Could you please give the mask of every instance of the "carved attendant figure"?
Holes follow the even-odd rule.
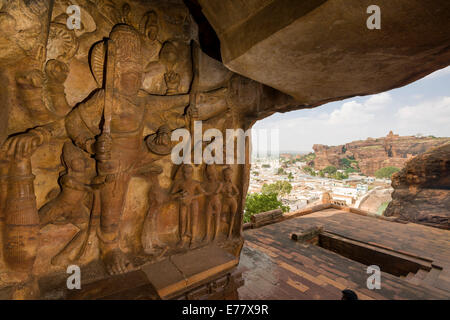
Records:
[[[232,181],[232,176],[233,172],[231,167],[225,167],[222,172],[223,172],[224,181],[222,190],[223,196],[223,206],[228,208],[230,216],[230,222],[228,234],[228,238],[231,238],[234,225],[235,217],[237,213],[237,201],[236,199],[239,194],[239,191]]]
[[[198,203],[198,199],[202,194],[206,194],[205,190],[201,187],[200,183],[192,178],[193,172],[193,167],[185,163],[182,167],[182,178],[176,181],[175,182],[170,193],[179,201],[180,206],[179,210],[179,227],[180,245],[184,245],[186,241],[186,238],[190,238],[190,245],[194,245],[197,234],[198,226],[198,215],[199,208]]]
[[[214,166],[208,165],[205,170],[206,178],[207,179],[204,183],[204,189],[209,190],[211,193],[207,195],[206,200],[206,232],[204,240],[210,241],[212,237],[212,239],[217,241],[220,224],[221,212],[222,207],[219,195],[223,187],[223,183],[218,179],[217,172]],[[212,228],[211,223],[214,216],[214,233],[212,234]]]

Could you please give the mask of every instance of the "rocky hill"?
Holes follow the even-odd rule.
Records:
[[[342,168],[343,164],[351,162],[353,166],[358,166],[361,172],[366,175],[373,176],[378,169],[390,166],[402,168],[408,160],[417,155],[425,152],[433,148],[444,144],[450,142],[450,138],[423,137],[409,136],[399,136],[391,131],[386,137],[376,138],[369,138],[366,140],[354,141],[344,145],[334,146],[321,145],[315,144],[313,148],[315,154],[314,165],[314,169],[321,170],[328,166],[334,166],[338,168]]]
[[[450,142],[445,145],[432,149],[425,153],[418,156],[407,162],[404,168],[399,172],[394,174],[392,178],[392,186],[394,189],[392,196],[392,201],[389,205],[384,214],[387,216],[396,216],[408,221],[446,229],[450,229]]]

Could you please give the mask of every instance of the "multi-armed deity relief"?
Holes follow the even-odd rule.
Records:
[[[195,121],[203,121],[203,130],[215,128],[224,133],[226,129],[249,128],[243,111],[259,107],[260,88],[228,70],[219,62],[205,55],[196,42],[196,26],[182,1],[62,0],[13,0],[0,3],[0,105],[2,112],[0,127],[0,213],[1,231],[0,287],[26,283],[49,274],[63,272],[71,264],[83,266],[98,261],[109,275],[125,273],[168,256],[215,243],[235,256],[239,255],[243,240],[241,235],[243,198],[246,192],[246,166],[241,164],[173,164],[170,154],[176,142],[171,140],[171,132],[182,127],[192,132]],[[80,12],[79,27],[74,23],[69,6],[76,6]]]

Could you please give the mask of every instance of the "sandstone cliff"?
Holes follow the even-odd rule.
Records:
[[[351,142],[344,145],[334,146],[318,145],[314,145],[313,149],[316,155],[314,162],[315,169],[322,169],[328,166],[342,167],[342,159],[353,159],[357,161],[360,171],[366,175],[373,175],[379,169],[384,167],[391,166],[402,168],[408,160],[414,156],[450,141],[450,138],[421,137],[409,136],[400,136],[392,133],[392,130],[386,137],[378,138],[369,138],[365,140]]]
[[[403,170],[393,175],[392,182],[394,189],[392,196],[392,201],[387,208],[385,212],[385,216],[396,216],[408,221],[446,229],[450,229],[450,142],[445,145],[435,148],[424,153],[407,162]]]

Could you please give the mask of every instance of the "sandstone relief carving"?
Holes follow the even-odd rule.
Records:
[[[213,241],[233,255],[238,255],[243,241],[241,233],[242,200],[245,196],[244,167],[240,165],[174,165],[169,154],[177,141],[171,141],[172,131],[183,127],[192,133],[194,121],[205,121],[203,131],[216,127],[225,134],[226,129],[247,127],[239,111],[240,101],[234,101],[230,91],[231,75],[219,62],[208,60],[195,43],[192,22],[184,5],[176,1],[170,7],[160,0],[153,3],[129,1],[55,1],[52,6],[48,3],[9,1],[0,14],[0,56],[1,76],[8,85],[0,90],[2,111],[9,115],[1,125],[0,180],[0,211],[1,233],[0,289],[6,285],[17,286],[15,298],[31,298],[39,295],[38,278],[64,272],[68,265],[75,264],[84,267],[93,263],[101,267],[93,273],[112,275],[129,272],[169,256],[208,245]],[[73,4],[79,5],[86,17],[79,30],[69,30],[65,23],[67,16],[64,9]],[[253,96],[252,88],[244,85],[239,88],[240,100]],[[28,44],[22,37],[33,39]],[[11,42],[15,45],[4,50]]]
[[[290,104],[292,99],[229,71],[220,62],[206,56],[198,45],[196,26],[182,1],[63,0],[49,1],[12,0],[0,7],[0,107],[4,116],[0,122],[0,289],[14,287],[11,298],[34,298],[48,293],[42,291],[38,281],[48,276],[65,276],[66,268],[71,264],[90,269],[89,276],[101,279],[143,268],[159,261],[188,253],[195,249],[213,246],[238,258],[243,242],[241,233],[243,202],[245,197],[249,167],[241,164],[173,164],[171,150],[178,142],[171,139],[173,131],[184,128],[193,136],[195,120],[203,123],[202,135],[207,129],[217,129],[225,136],[226,129],[249,129],[254,114],[266,114],[272,107]],[[82,16],[79,30],[66,27],[69,5],[78,5]],[[199,145],[203,150],[208,143],[202,141]]]

